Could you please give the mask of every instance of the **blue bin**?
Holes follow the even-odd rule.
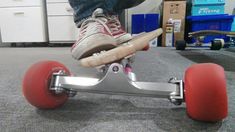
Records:
[[[233,23],[234,16],[229,15],[225,14],[221,15],[217,15],[199,16],[191,16],[187,17],[188,22],[189,26],[189,32],[193,32],[203,30],[214,30],[227,31],[231,31],[232,21]],[[226,40],[228,40],[228,38],[224,35],[219,35],[215,36],[207,36],[204,41],[204,43],[208,43],[215,39],[216,38],[222,38]],[[192,39],[188,38],[189,43],[194,43],[195,41],[195,39]]]
[[[225,6],[225,0],[193,0],[192,3],[192,7],[191,14],[192,16],[205,15],[211,15],[224,14]]]
[[[195,5],[201,5],[214,4],[225,4],[225,0],[192,0],[192,4]]]
[[[150,32],[157,29],[158,27],[159,29],[159,14],[146,14],[145,17],[145,32]]]
[[[158,28],[159,28],[159,14],[133,14],[132,17],[132,34],[138,34],[144,32],[150,32]]]
[[[132,23],[131,28],[132,30],[132,34],[137,34],[141,33],[145,31],[145,15],[143,14],[133,14],[132,17]]]
[[[233,22],[232,26],[231,31],[234,31],[235,33],[235,16]]]
[[[192,16],[207,15],[211,15],[224,14],[225,6],[223,5],[199,5],[195,6],[192,6],[191,16],[192,14]]]

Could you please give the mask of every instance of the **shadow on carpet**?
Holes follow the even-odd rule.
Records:
[[[233,57],[225,55],[219,54],[219,52],[199,52],[191,50],[190,51],[186,51],[178,52],[180,55],[194,62],[199,63],[215,63],[221,65],[223,68],[224,66],[225,71],[230,71],[235,72],[235,59]],[[235,53],[235,50],[234,51]]]

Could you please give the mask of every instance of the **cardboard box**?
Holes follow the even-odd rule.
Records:
[[[164,1],[163,4],[163,21],[162,26],[163,30],[162,41],[162,46],[166,46],[166,40],[165,42],[166,36],[166,25],[169,19],[173,19],[174,23],[175,23],[174,28],[174,44],[176,40],[184,40],[185,29],[185,25],[186,7],[186,1],[182,1],[178,0],[179,1],[173,0],[169,1]]]

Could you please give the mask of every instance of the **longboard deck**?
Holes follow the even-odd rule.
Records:
[[[235,38],[235,32],[220,31],[218,30],[200,30],[202,31],[190,32],[188,35],[190,38],[203,36],[214,35],[221,35],[234,36]]]
[[[120,60],[137,52],[143,49],[148,45],[151,40],[161,35],[163,31],[162,30],[161,28],[158,29],[148,33],[145,33],[135,37],[131,40],[125,43],[118,47],[105,52],[101,52],[100,54],[94,55],[80,60],[80,65],[84,67],[95,67],[107,64]]]

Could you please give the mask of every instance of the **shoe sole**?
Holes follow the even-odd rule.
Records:
[[[161,35],[162,34],[162,30],[161,28],[151,32],[142,34],[133,38],[133,39],[125,43],[120,46],[105,52],[101,53],[97,55],[84,58],[80,60],[80,65],[84,67],[95,67],[107,64],[120,60],[145,48],[151,40]]]
[[[127,33],[126,34],[119,36],[115,38],[116,40],[118,45],[122,44],[131,40],[132,38],[131,34]]]

